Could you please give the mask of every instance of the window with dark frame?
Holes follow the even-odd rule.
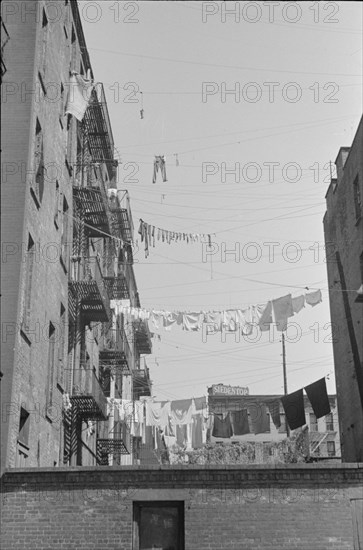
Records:
[[[65,355],[66,321],[66,310],[63,304],[61,302],[60,309],[60,324],[59,347],[58,359],[57,372],[57,383],[60,388],[64,389],[64,375]]]
[[[318,430],[318,424],[317,419],[314,413],[310,413],[309,415],[310,425],[310,431],[315,432],[319,431]]]
[[[356,221],[357,223],[359,221],[362,215],[362,199],[359,182],[359,176],[357,175],[353,183],[354,200],[354,204]]]
[[[68,231],[69,223],[68,214],[69,208],[68,203],[65,197],[63,197],[62,215],[61,236],[61,250],[60,259],[62,264],[66,271],[68,271],[69,263],[68,239]]]
[[[54,381],[55,368],[55,364],[56,332],[55,327],[50,321],[49,325],[48,338],[48,361],[47,382],[46,405],[46,417],[50,420],[52,420],[52,413],[51,409],[53,405]]]
[[[148,550],[155,547],[159,550],[184,550],[184,501],[149,501],[147,502],[133,502],[133,548],[136,550]]]
[[[334,424],[333,415],[334,414],[330,413],[329,414],[325,416],[326,427],[326,431],[334,431]]]
[[[48,19],[46,15],[45,9],[43,7],[42,18],[42,27],[41,46],[41,50],[40,69],[42,73],[42,76],[45,77],[46,70],[47,56],[48,29]]]
[[[335,442],[333,441],[328,441],[327,444],[327,452],[329,457],[335,456],[336,452],[335,446]]]
[[[34,267],[35,259],[35,244],[30,234],[28,236],[28,242],[25,260],[25,264],[24,275],[25,279],[23,300],[22,307],[21,328],[23,332],[27,337],[29,339],[28,335],[30,331],[30,327],[32,296],[32,284]]]
[[[59,229],[59,218],[60,198],[60,188],[58,180],[56,180],[55,189],[55,195],[54,214],[54,223],[57,229]]]
[[[25,408],[21,407],[20,411],[19,424],[18,442],[19,442],[28,447],[29,443],[29,438],[30,418],[30,414]]]
[[[43,198],[44,188],[45,175],[44,154],[44,147],[43,132],[38,117],[36,120],[35,136],[34,153],[34,176],[31,181],[31,185],[30,190],[38,208],[39,208]]]
[[[60,86],[60,93],[59,112],[59,122],[62,129],[63,131],[64,123],[64,118],[65,112],[64,114],[65,108],[65,93],[63,84],[61,81]]]

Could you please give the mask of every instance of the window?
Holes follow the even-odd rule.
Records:
[[[329,457],[335,456],[336,452],[335,447],[335,442],[333,441],[328,441],[327,444],[327,452]]]
[[[65,102],[64,104],[65,96],[63,83],[60,83],[60,94],[59,113],[59,122],[61,126],[61,127],[63,131],[63,118],[65,114],[64,112],[65,110]]]
[[[315,415],[316,414],[310,413],[309,418],[310,416],[310,431],[315,432],[319,431],[318,430],[318,426],[317,419]]]
[[[30,190],[38,208],[39,208],[42,201],[44,190],[45,171],[44,160],[44,144],[42,128],[38,119],[36,121],[35,137],[34,154],[34,177],[32,178]]]
[[[34,266],[35,256],[35,246],[34,242],[32,238],[29,233],[28,238],[28,242],[25,260],[24,276],[25,280],[24,285],[24,291],[22,307],[22,315],[21,320],[22,330],[26,335],[28,340],[27,332],[28,334],[30,330],[31,306],[32,283]]]
[[[330,413],[329,414],[325,416],[326,426],[326,431],[334,431],[334,424],[333,415],[334,414]]]
[[[55,365],[55,355],[56,333],[55,328],[53,324],[49,322],[48,341],[48,362],[47,383],[46,406],[46,415],[49,420],[51,420],[52,414],[51,408],[53,404],[54,377]]]
[[[60,328],[59,343],[59,347],[57,375],[57,383],[63,390],[64,384],[64,372],[65,350],[65,345],[66,323],[66,312],[65,307],[61,303],[60,310]]]
[[[54,213],[54,223],[57,229],[59,228],[59,211],[60,203],[59,205],[60,199],[60,191],[59,184],[58,180],[56,180],[55,189],[55,194]]]
[[[24,445],[28,447],[29,439],[30,414],[22,406],[20,412],[19,424],[19,428],[18,441],[22,443]]]
[[[48,19],[46,15],[45,9],[43,7],[42,18],[42,25],[41,48],[40,69],[44,78],[44,75],[45,77],[47,58],[47,53],[48,31]]]
[[[73,25],[72,24],[71,39],[71,51],[70,68],[70,72],[78,70],[77,69],[76,64],[77,52],[77,48],[76,35],[75,30]]]
[[[359,183],[359,178],[358,174],[353,183],[354,201],[354,202],[356,221],[359,221],[361,217],[362,213],[362,198]]]
[[[63,201],[62,221],[61,234],[61,252],[60,259],[63,266],[67,272],[69,264],[68,243],[67,244],[68,237],[68,229],[69,225],[68,212],[69,209],[67,201],[64,196]]]
[[[7,67],[6,69],[4,54],[6,45],[9,40],[9,35],[5,26],[1,18],[0,17],[1,21],[1,84],[2,82],[3,77],[7,71]]]
[[[73,145],[73,132],[72,115],[68,114],[67,115],[67,120],[66,127],[67,133],[66,152],[66,156],[65,160],[69,174],[72,175],[73,169],[72,163],[73,163],[72,147]]]
[[[178,502],[174,501],[168,502],[134,502],[133,514],[134,528],[134,535],[133,548],[136,550],[147,550],[153,548],[161,550],[184,550],[184,502]]]
[[[284,413],[280,413],[280,419],[281,425],[278,429],[278,433],[285,433],[287,432],[286,425],[286,418]]]

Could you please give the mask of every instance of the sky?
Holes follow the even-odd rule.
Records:
[[[332,337],[339,337],[331,326],[323,226],[326,193],[340,146],[351,146],[361,115],[362,7],[361,2],[298,2],[296,7],[281,3],[273,10],[264,2],[79,2],[82,22],[95,80],[104,84],[119,166],[118,189],[128,189],[135,229],[135,273],[142,307],[152,310],[205,311],[242,308],[290,294],[294,297],[321,288],[323,301],[315,307],[307,306],[290,320],[297,324],[286,333],[287,388],[290,393],[325,376],[329,393],[335,393]],[[281,333],[254,334],[254,338],[236,340],[234,335],[227,335],[224,343],[220,333],[203,337],[202,332],[186,332],[177,327],[168,332],[162,329],[153,339],[153,354],[147,357],[155,400],[180,399],[206,395],[208,385],[219,383],[248,387],[250,394],[283,394],[283,380]],[[146,259],[138,233],[139,218],[154,226],[176,232],[212,234],[213,250],[204,243],[155,243]],[[167,180],[152,183],[154,155],[165,155]],[[235,254],[222,254],[224,250],[240,250],[239,262]]]

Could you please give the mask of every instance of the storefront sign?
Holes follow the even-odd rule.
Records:
[[[227,386],[223,384],[219,384],[217,385],[212,385],[212,394],[213,396],[220,395],[241,396],[245,396],[249,395],[249,388],[245,387],[231,386]]]

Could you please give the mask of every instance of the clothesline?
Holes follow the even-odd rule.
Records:
[[[211,246],[211,235],[215,236],[215,233],[207,234],[178,232],[162,229],[153,225],[149,224],[140,218],[140,223],[138,232],[141,238],[141,242],[144,242],[145,252],[145,258],[147,258],[149,254],[149,245],[155,246],[155,240],[161,240],[170,244],[172,240],[176,242],[183,241],[188,243],[201,242],[201,239],[208,239],[209,246]]]
[[[288,319],[301,311],[307,304],[313,307],[319,304],[322,300],[321,290],[318,290],[292,298],[291,294],[270,301],[264,304],[251,305],[243,309],[228,309],[216,311],[171,311],[137,308],[125,304],[125,300],[111,300],[111,306],[117,315],[122,314],[134,320],[148,321],[150,330],[154,332],[162,328],[169,331],[173,325],[182,326],[183,330],[192,331],[198,331],[204,329],[210,334],[224,330],[234,332],[240,330],[245,336],[250,335],[256,326],[262,331],[269,331],[271,323],[275,323],[278,331],[286,331]]]

